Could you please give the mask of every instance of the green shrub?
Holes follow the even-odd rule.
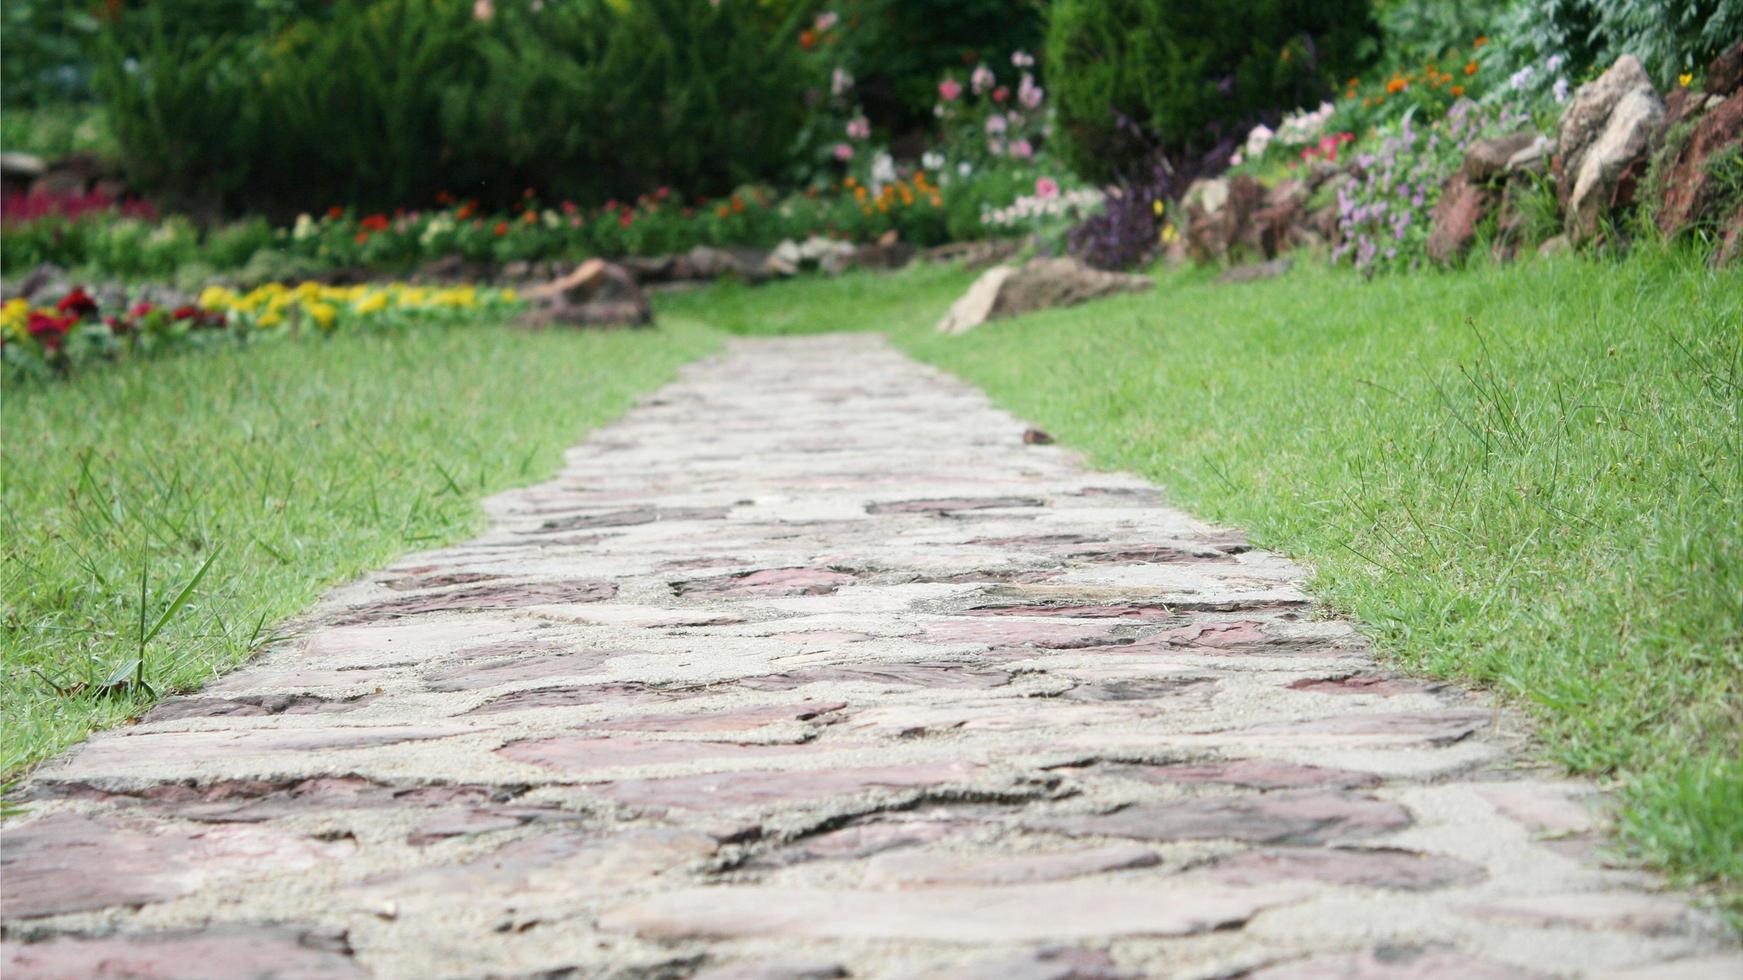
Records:
[[[1173,160],[1189,159],[1244,135],[1255,121],[1296,106],[1316,104],[1338,80],[1353,73],[1374,56],[1376,26],[1367,0],[1328,0],[1310,5],[1277,0],[1228,0],[1213,5],[1192,0],[1057,0],[1049,10],[1045,54],[1059,122],[1055,147],[1071,166],[1088,179],[1101,180],[1133,172],[1145,156],[1158,150]]]
[[[980,61],[1007,70],[1014,52],[1035,52],[1041,42],[1044,3],[1039,0],[849,0],[831,6],[840,12],[839,51],[830,51],[832,37],[821,37],[818,44],[854,75],[867,112],[879,126],[904,131],[926,122],[937,99],[937,85],[946,72],[964,73]]]
[[[449,121],[454,137],[488,145],[497,155],[498,179],[540,188],[556,196],[596,202],[611,196],[631,196],[664,185],[711,195],[773,175],[783,167],[807,115],[806,91],[818,85],[797,37],[808,14],[803,6],[676,0],[573,0],[536,9],[500,6],[491,37],[481,45],[486,73],[479,87],[457,94]]]
[[[1661,86],[1669,86],[1680,72],[1697,70],[1727,45],[1743,36],[1743,4],[1733,0],[1515,0],[1498,36],[1516,66],[1535,65],[1556,54],[1562,55],[1575,70],[1602,70],[1624,53],[1636,56]]]

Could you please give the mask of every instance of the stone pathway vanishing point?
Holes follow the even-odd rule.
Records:
[[[1062,449],[1022,444],[1022,426],[975,392],[864,337],[739,342],[575,449],[557,480],[492,500],[495,527],[477,541],[411,558],[330,598],[295,640],[197,694],[164,702],[136,727],[100,735],[34,775],[4,833],[4,977],[443,977],[450,976],[1499,978],[1590,975],[1738,980],[1743,962],[1722,924],[1639,873],[1602,867],[1593,789],[1522,767],[1516,721],[1462,692],[1380,672],[1348,624],[1314,616],[1294,565],[1165,507],[1142,480],[1087,471]]]

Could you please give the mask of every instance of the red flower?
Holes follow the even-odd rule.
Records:
[[[201,311],[196,306],[190,305],[185,305],[175,309],[172,313],[172,318],[179,321],[181,320],[196,319],[200,317]]]
[[[390,226],[390,222],[386,215],[378,213],[363,218],[360,222],[361,227],[369,231],[386,231]]]
[[[441,191],[436,194],[435,199],[438,204],[444,206],[451,205],[455,200],[452,194],[446,191]]]
[[[569,200],[564,200],[561,204],[561,208],[565,214],[572,215],[577,213],[578,209],[574,202]]]
[[[992,93],[992,97],[995,102],[1004,103],[1009,97],[1009,87],[1001,85],[994,89]]]
[[[142,301],[134,306],[129,312],[130,316],[135,317],[144,317],[153,311],[156,307],[150,301]]]
[[[509,224],[505,221],[498,221],[493,228],[494,234],[499,237],[506,235],[509,230]]]
[[[354,237],[354,241],[358,244],[363,244],[368,240],[369,234],[367,231],[359,231]]]
[[[618,203],[614,199],[608,200],[604,206],[604,211],[608,213],[615,212],[619,207]]]
[[[670,195],[670,187],[662,186],[656,189],[655,195],[656,199],[662,201],[666,200]]]
[[[68,332],[79,319],[76,315],[53,316],[39,312],[30,312],[27,324],[27,331],[31,337],[40,343],[51,352],[59,351]]]
[[[536,213],[532,210],[528,210],[523,213],[523,223],[530,225],[534,224],[537,218]]]
[[[340,206],[334,205],[328,209],[327,216],[329,219],[336,220],[340,219],[344,214],[343,210]]]
[[[624,209],[619,218],[619,223],[621,228],[628,228],[631,224],[633,220],[633,212]]]
[[[111,329],[112,333],[118,336],[127,334],[131,328],[131,321],[127,318],[110,316],[103,318],[103,322]]]
[[[97,305],[93,298],[81,287],[76,287],[56,303],[56,310],[63,314],[70,314],[75,321],[86,314],[96,312]]]

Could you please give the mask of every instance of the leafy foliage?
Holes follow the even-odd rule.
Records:
[[[1376,27],[1367,0],[1336,0],[1308,5],[1272,0],[1245,0],[1211,5],[1185,0],[1059,0],[1050,9],[1045,53],[1059,114],[1058,148],[1067,163],[1091,180],[1132,172],[1154,148],[1172,159],[1186,159],[1218,148],[1225,156],[1254,121],[1292,107],[1314,103],[1373,54]]]
[[[1516,65],[1528,65],[1560,53],[1577,69],[1602,69],[1624,53],[1636,56],[1660,85],[1669,85],[1680,72],[1697,70],[1726,45],[1743,36],[1743,5],[1731,0],[1514,0],[1502,22],[1499,34]]]

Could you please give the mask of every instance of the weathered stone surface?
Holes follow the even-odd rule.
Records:
[[[645,714],[596,722],[589,727],[596,729],[651,732],[742,732],[784,722],[831,721],[828,716],[846,706],[845,702],[789,705],[772,705],[734,710],[681,713]]]
[[[1448,744],[1462,740],[1492,720],[1485,713],[1466,710],[1443,710],[1417,713],[1365,714],[1264,723],[1241,729],[1239,734],[1298,738],[1303,742],[1341,741],[1356,742],[1381,741],[1424,741],[1434,744]]]
[[[1743,88],[1743,39],[1739,39],[1715,57],[1707,66],[1702,90],[1710,95],[1728,96]]]
[[[1412,823],[1408,811],[1398,804],[1358,795],[1328,792],[1308,792],[1206,797],[1167,803],[1138,803],[1109,813],[1032,818],[1024,822],[1025,827],[1077,837],[1104,836],[1156,841],[1231,839],[1255,843],[1308,845],[1367,838],[1404,829]]]
[[[1031,508],[1045,506],[1045,501],[1037,498],[1010,496],[1005,497],[957,498],[935,498],[873,503],[866,506],[866,513],[874,515],[918,513],[942,517],[962,512],[992,509]]]
[[[489,700],[466,713],[470,715],[486,715],[527,710],[607,703],[620,705],[635,704],[686,696],[683,692],[667,692],[642,684],[633,682],[547,688],[509,693]]]
[[[188,894],[205,884],[270,869],[276,874],[292,874],[347,855],[354,849],[349,842],[320,842],[292,832],[248,826],[198,827],[152,826],[61,813],[8,829],[0,859],[6,883],[0,903],[4,919],[11,920],[123,906],[139,906]]]
[[[497,659],[473,660],[425,671],[424,678],[430,690],[447,692],[477,690],[505,684],[590,673],[613,658],[629,651],[578,650],[571,652],[537,652],[547,648],[512,645],[513,649],[499,651]]]
[[[1479,865],[1449,857],[1388,848],[1290,848],[1244,851],[1216,862],[1203,875],[1222,884],[1262,886],[1281,881],[1311,880],[1346,886],[1416,891],[1480,882],[1487,876]]]
[[[1200,783],[1230,785],[1262,790],[1315,788],[1338,789],[1372,788],[1382,781],[1377,775],[1340,769],[1303,765],[1264,759],[1244,759],[1234,761],[1184,765],[1122,767],[1120,774],[1159,783],[1193,784]]]
[[[685,521],[716,520],[725,517],[730,507],[639,507],[630,509],[593,514],[583,514],[551,519],[544,522],[537,529],[539,534],[580,529],[628,527],[666,521]]]
[[[1542,895],[1501,899],[1468,907],[1468,914],[1477,918],[1536,928],[1574,928],[1598,931],[1620,931],[1656,934],[1673,932],[1689,920],[1690,911],[1683,903],[1656,895],[1620,892],[1585,892]]]
[[[247,717],[283,714],[317,714],[350,712],[366,707],[376,699],[374,695],[360,695],[344,698],[330,698],[301,694],[244,696],[232,698],[179,697],[167,700],[149,711],[142,720],[151,723],[203,717]]]
[[[1512,134],[1473,141],[1467,150],[1459,172],[1469,181],[1480,185],[1494,179],[1508,170],[1515,156],[1525,150],[1539,144],[1541,136],[1533,130],[1523,130]]]
[[[784,803],[799,803],[870,792],[903,792],[963,782],[973,778],[979,768],[965,762],[880,767],[721,773],[653,779],[623,780],[588,787],[593,793],[622,804],[693,809],[731,808]]]
[[[1743,953],[1729,953],[1709,956],[1697,956],[1641,965],[1594,975],[1595,980],[1733,980],[1743,973]]]
[[[296,980],[362,977],[370,975],[353,960],[343,933],[275,926],[222,926],[196,931],[175,931],[86,938],[70,937],[32,943],[0,942],[0,972],[9,977],[42,980]]]
[[[852,574],[820,568],[780,568],[678,583],[674,589],[679,595],[695,598],[734,598],[738,597],[829,594],[856,580]]]
[[[1427,694],[1439,689],[1437,685],[1408,680],[1400,677],[1381,674],[1358,675],[1340,677],[1304,679],[1292,682],[1286,686],[1290,690],[1322,694],[1372,695],[1386,697],[1409,694]]]
[[[1029,647],[1047,649],[1075,649],[1119,642],[1110,625],[1095,623],[1053,623],[1028,621],[1021,617],[973,619],[941,619],[925,623],[924,641],[944,645],[983,645],[995,647]]]
[[[888,687],[921,687],[937,689],[983,689],[1002,686],[1008,683],[1012,675],[1007,671],[979,668],[951,661],[922,661],[924,662],[867,664],[862,666],[826,667],[738,679],[731,686],[762,691],[784,691],[816,683],[849,684],[867,684]]]
[[[1590,832],[1596,828],[1591,800],[1570,796],[1566,790],[1537,783],[1522,782],[1491,786],[1481,790],[1480,795],[1500,812],[1537,833],[1560,834],[1576,834]]]
[[[615,596],[617,589],[613,583],[592,581],[552,582],[517,584],[474,585],[446,591],[386,600],[350,609],[337,621],[338,625],[358,624],[434,612],[514,608],[549,603],[579,603],[604,601]]]
[[[581,774],[630,767],[798,758],[818,752],[815,748],[781,745],[742,745],[682,740],[656,740],[628,737],[561,736],[555,738],[514,742],[498,750],[499,755],[513,760]]]
[[[1019,267],[1001,266],[988,270],[951,309],[937,327],[940,332],[959,334],[991,320],[1022,315],[1046,309],[1075,305],[1116,294],[1143,291],[1154,287],[1154,280],[1146,276],[1130,275],[1094,269],[1073,258],[1042,259],[1038,257]]]
[[[1106,952],[1069,946],[1045,946],[1023,951],[986,957],[956,968],[928,975],[928,980],[1132,980],[1139,974],[1120,968]]]
[[[1382,946],[1356,952],[1328,953],[1266,967],[1247,974],[1245,980],[1547,980],[1546,975],[1482,959],[1443,947]]]
[[[954,858],[926,853],[894,853],[878,855],[868,863],[862,881],[863,886],[875,888],[905,888],[968,885],[1004,885],[1076,878],[1103,872],[1154,866],[1160,860],[1154,851],[1137,845],[1115,845],[1106,847],[1039,855],[977,859]]]
[[[1171,888],[1065,883],[984,888],[943,888],[904,892],[833,891],[759,886],[724,886],[667,892],[607,914],[600,922],[607,929],[631,931],[650,938],[755,937],[914,940],[954,943],[1003,943],[1145,935],[1187,935],[1240,924],[1264,908],[1287,904],[1301,894],[1287,889]]]
[[[832,980],[850,975],[841,964],[830,960],[793,958],[788,959],[747,961],[711,967],[694,974],[692,980]]]

